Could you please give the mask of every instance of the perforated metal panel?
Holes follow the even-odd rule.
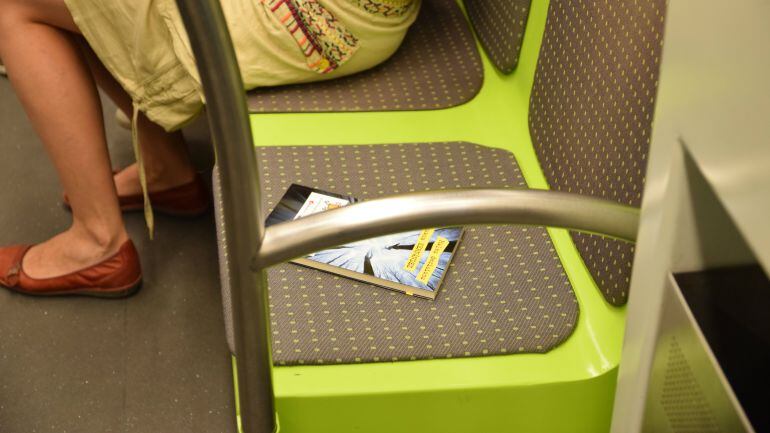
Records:
[[[550,186],[554,189],[614,200],[624,204],[639,206],[642,197],[659,68],[665,7],[665,0],[642,0],[631,2],[619,2],[612,0],[551,0],[550,7],[530,104],[530,132],[542,167]],[[632,245],[585,234],[572,234],[573,240],[607,300],[616,306],[627,302],[631,265],[634,251]]]
[[[687,359],[676,338],[672,337],[668,346],[666,355],[666,366],[660,399],[660,405],[662,406],[668,422],[673,433],[718,433],[722,431],[716,423],[716,419],[712,408],[705,396],[701,387]]]
[[[669,276],[666,283],[655,347],[652,369],[648,384],[642,431],[648,433],[735,433],[753,432],[743,411],[704,336],[673,276]]]

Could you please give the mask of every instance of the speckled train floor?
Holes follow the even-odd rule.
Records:
[[[0,290],[0,433],[58,432],[106,433],[111,432],[235,432],[232,403],[232,378],[221,309],[212,214],[190,221],[156,218],[156,241],[148,241],[141,214],[127,216],[128,229],[141,252],[146,284],[136,296],[126,300],[105,300],[81,298],[35,299]],[[60,189],[53,169],[11,89],[7,79],[0,77],[0,245],[41,241],[68,226],[69,216],[60,206]],[[130,133],[118,128],[113,119],[114,107],[107,103],[107,132],[116,167],[131,162]],[[190,133],[199,165],[206,166],[211,161],[202,130]]]

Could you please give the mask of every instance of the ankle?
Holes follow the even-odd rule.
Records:
[[[194,167],[190,164],[164,164],[159,161],[152,161],[152,164],[145,164],[145,176],[147,183],[150,187],[157,186],[166,187],[175,186],[189,182],[193,180],[196,174]],[[132,174],[138,178],[139,175],[138,166],[129,167],[135,172]]]
[[[181,165],[172,167],[168,166],[154,167],[147,167],[146,172],[146,177],[148,184],[160,184],[182,182],[186,182],[192,180],[195,174],[195,170],[192,166]]]
[[[84,224],[75,222],[69,230],[75,237],[91,245],[92,249],[100,251],[105,255],[116,250],[129,239],[128,235],[123,226],[117,227],[100,224]]]

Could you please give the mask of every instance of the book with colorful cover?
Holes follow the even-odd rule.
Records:
[[[316,269],[412,295],[434,299],[443,280],[463,234],[463,227],[447,227],[412,231],[378,237],[323,250],[291,261],[296,264]],[[299,185],[293,183],[266,220],[267,227],[316,213],[341,207],[357,202],[356,198]]]

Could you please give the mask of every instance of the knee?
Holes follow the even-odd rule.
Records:
[[[2,39],[11,32],[15,31],[17,26],[28,20],[29,16],[28,11],[28,5],[22,0],[0,0],[0,36],[0,43],[2,43]]]

